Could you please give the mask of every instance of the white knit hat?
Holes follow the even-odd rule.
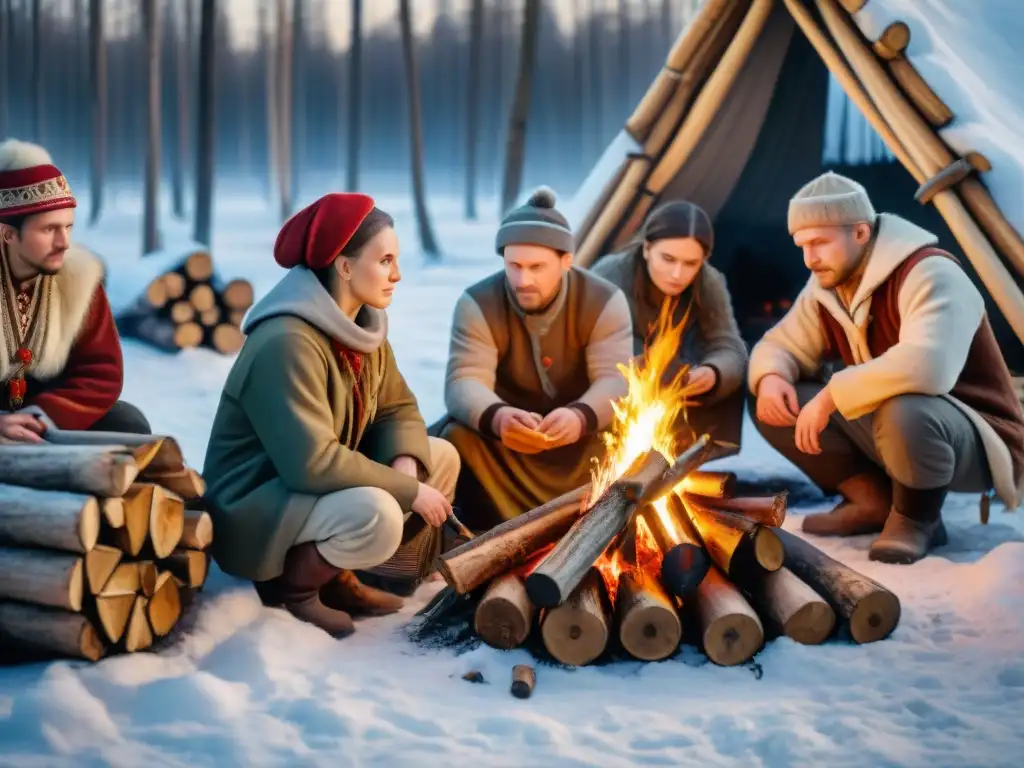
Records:
[[[803,228],[830,226],[847,226],[863,222],[874,224],[876,214],[865,188],[855,181],[834,172],[826,172],[808,183],[795,194],[789,203],[788,218],[788,228],[791,235]]]

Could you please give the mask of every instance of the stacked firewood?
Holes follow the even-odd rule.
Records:
[[[879,640],[889,636],[899,620],[900,604],[893,592],[823,553],[803,539],[781,529],[787,506],[786,493],[759,497],[734,497],[732,475],[698,470],[709,454],[707,435],[670,465],[658,451],[650,451],[593,501],[587,485],[501,525],[440,557],[437,566],[449,585],[422,614],[424,623],[441,621],[460,603],[459,615],[468,616],[466,601],[475,602],[472,621],[475,634],[491,646],[509,650],[537,637],[552,658],[569,665],[585,665],[618,648],[636,659],[652,661],[671,657],[684,641],[701,647],[712,662],[727,666],[748,662],[765,642],[765,628],[804,644],[820,644],[842,627],[857,644]]]
[[[158,273],[151,277],[133,303],[117,313],[116,319],[119,330],[124,336],[138,339],[166,351],[205,346],[224,354],[234,354],[242,346],[243,338],[240,328],[244,315],[253,303],[253,287],[247,280],[239,279],[223,282],[216,273],[211,255],[203,250],[185,254],[149,257],[159,261],[154,271],[148,263],[141,265]]]
[[[207,577],[207,549],[213,541],[212,521],[207,513],[189,508],[205,491],[199,474],[185,465],[174,438],[110,433],[55,430],[47,433],[48,441],[37,445],[0,445],[0,645],[31,655],[79,657],[95,661],[106,655],[144,650],[171,631]]]

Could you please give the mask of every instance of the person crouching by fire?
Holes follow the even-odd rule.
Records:
[[[451,444],[429,437],[415,398],[400,373],[387,337],[387,309],[399,279],[399,246],[390,216],[377,208],[370,197],[359,194],[328,194],[293,216],[281,229],[273,249],[276,262],[290,271],[248,314],[243,331],[248,335],[226,380],[212,428],[203,471],[217,535],[213,554],[224,571],[253,581],[264,604],[283,607],[298,618],[340,637],[354,631],[351,613],[390,613],[402,607],[400,598],[361,583],[353,571],[386,564],[414,525],[413,512],[436,532],[449,515],[460,459]]]
[[[766,439],[824,490],[841,494],[844,500],[831,512],[804,518],[803,530],[819,535],[852,535],[882,531],[869,550],[871,560],[910,564],[947,539],[940,511],[948,491],[986,492],[993,487],[1010,509],[1018,506],[1024,481],[1024,416],[986,314],[982,296],[954,257],[936,247],[936,236],[892,214],[876,214],[863,186],[835,173],[825,173],[799,190],[789,204],[788,227],[812,274],[790,310],[752,350],[748,385],[756,397],[756,424]],[[830,360],[843,367],[829,377],[819,375]]]
[[[589,482],[592,460],[604,454],[599,432],[612,422],[612,402],[626,394],[626,381],[617,366],[628,362],[632,352],[630,314],[625,297],[619,289],[592,273],[572,267],[573,237],[565,218],[555,207],[555,193],[542,187],[521,207],[507,214],[497,233],[496,246],[505,268],[465,290],[455,307],[445,388],[447,416],[430,429],[454,443],[463,461],[455,501],[461,519],[472,528],[487,529]]]
[[[686,201],[672,201],[658,207],[649,215],[640,232],[640,242],[623,251],[602,258],[590,269],[623,290],[629,302],[632,318],[634,355],[642,356],[655,336],[660,312],[666,302],[672,302],[672,324],[677,327],[686,319],[675,364],[665,373],[671,380],[684,364],[689,366],[686,389],[697,405],[686,409],[685,423],[680,422],[680,449],[685,448],[695,437],[707,433],[716,440],[736,445],[718,452],[718,456],[736,452],[740,445],[745,398],[744,385],[748,353],[733,313],[731,298],[723,274],[708,263],[714,244],[712,221],[701,207]]]
[[[70,242],[77,203],[65,178],[43,146],[11,139],[0,143],[0,323],[3,329],[0,338],[0,443],[40,443],[49,428],[150,434],[150,424],[137,407],[119,400],[123,385],[123,358],[119,335],[103,285],[103,265],[94,255]]]

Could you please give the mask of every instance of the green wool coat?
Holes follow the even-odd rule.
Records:
[[[408,513],[418,490],[418,480],[388,466],[399,455],[413,456],[429,472],[429,448],[425,425],[414,397],[398,369],[392,349],[386,339],[386,314],[365,307],[354,322],[345,317],[311,272],[301,267],[293,269],[252,311],[246,323],[247,338],[227,378],[212,429],[203,473],[215,529],[213,555],[224,572],[259,582],[281,574],[284,560],[319,496],[352,487],[371,486],[387,490]],[[360,375],[333,351],[331,338],[363,356]],[[361,394],[361,418],[356,418],[355,385]]]

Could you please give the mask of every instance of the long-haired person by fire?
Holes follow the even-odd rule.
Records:
[[[601,278],[572,266],[573,237],[565,218],[556,210],[554,193],[544,187],[533,194],[525,205],[508,213],[497,233],[496,246],[505,268],[467,289],[456,304],[445,389],[448,416],[432,428],[457,446],[463,466],[455,499],[464,522],[481,530],[518,515],[588,482],[592,458],[603,456],[604,446],[598,433],[612,422],[612,401],[626,394],[626,382],[617,366],[628,362],[632,353],[630,312],[622,291]]]
[[[717,440],[737,445],[736,449],[721,451],[719,455],[736,451],[740,443],[744,402],[744,382],[749,352],[739,333],[724,275],[708,262],[713,250],[714,234],[710,219],[701,207],[686,201],[673,201],[656,208],[644,223],[638,243],[621,252],[600,259],[591,270],[621,288],[629,301],[632,315],[634,355],[642,355],[652,341],[664,303],[672,302],[672,325],[685,324],[675,363],[665,373],[673,377],[683,365],[689,366],[686,390],[688,399],[696,400],[696,406],[685,411],[685,426],[680,424],[681,449],[695,436],[707,433]]]
[[[212,428],[203,471],[218,535],[213,554],[224,571],[253,581],[264,604],[283,606],[298,618],[339,636],[354,631],[350,613],[389,613],[401,608],[401,599],[360,582],[353,571],[386,566],[405,537],[426,532],[430,541],[440,541],[438,528],[448,517],[459,467],[458,455],[450,444],[429,436],[415,399],[398,369],[387,335],[387,309],[399,280],[399,246],[391,217],[375,207],[373,199],[361,194],[329,194],[294,215],[281,229],[273,249],[276,262],[290,271],[249,313],[244,328],[247,338],[228,376]],[[426,573],[409,574],[414,581]]]
[[[1011,509],[1018,505],[1024,485],[1024,415],[986,314],[982,296],[954,257],[936,247],[936,236],[892,214],[876,214],[864,187],[836,173],[826,173],[804,186],[789,203],[788,227],[812,274],[790,311],[756,344],[751,357],[748,386],[756,396],[756,424],[767,440],[826,491],[840,493],[844,500],[834,511],[805,518],[804,531],[825,535],[850,535],[882,531],[870,550],[871,559],[900,563],[914,562],[947,540],[940,512],[947,492],[996,492]],[[841,369],[828,376],[829,361]]]
[[[60,429],[113,431],[148,434],[151,426],[136,407],[118,400],[123,386],[123,361],[120,340],[102,284],[103,268],[96,256],[71,244],[76,202],[67,182],[44,147],[11,139],[0,143],[0,279],[2,285],[0,351],[0,442],[40,443],[50,421]]]

